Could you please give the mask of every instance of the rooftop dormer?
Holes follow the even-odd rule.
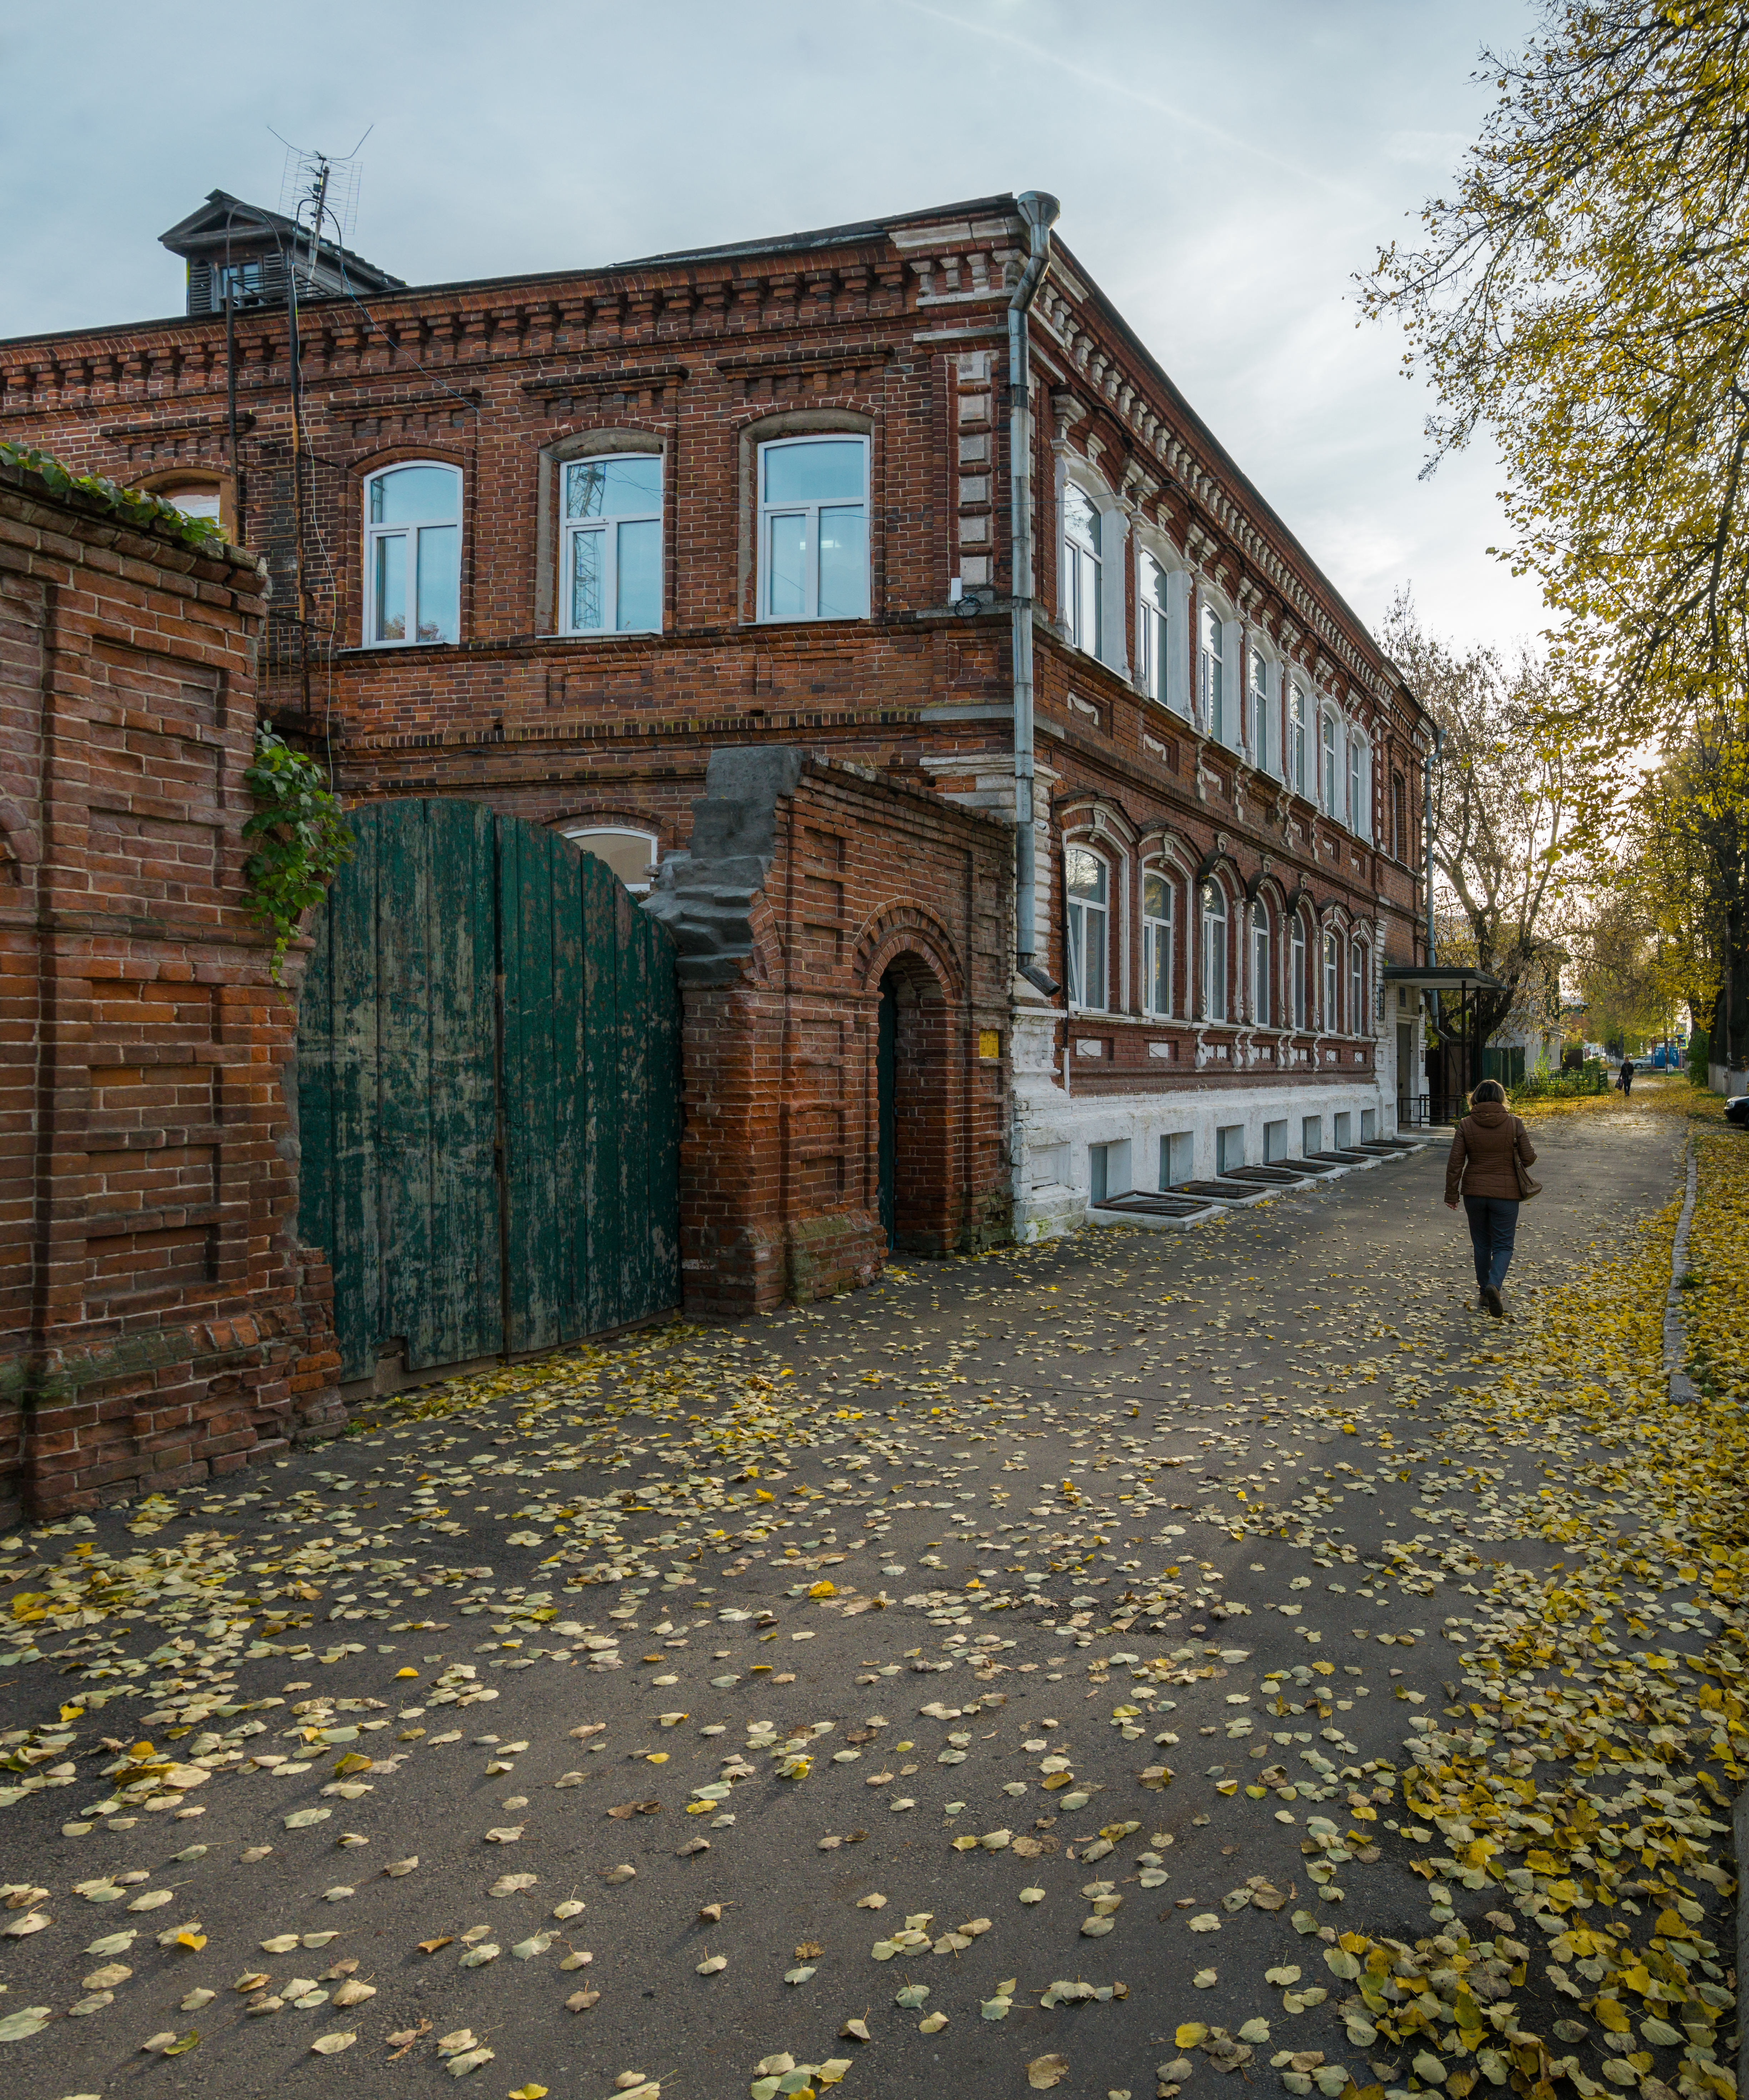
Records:
[[[308,229],[289,218],[215,189],[199,209],[160,236],[163,245],[186,259],[188,269],[187,311],[192,315],[223,311],[227,293],[235,309],[285,303],[289,272],[294,271],[300,300],[404,289],[404,283],[331,241],[313,242]]]

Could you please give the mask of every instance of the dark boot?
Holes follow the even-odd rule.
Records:
[[[1499,1290],[1490,1287],[1482,1293],[1483,1301],[1487,1311],[1496,1319],[1504,1320],[1506,1316],[1503,1301]]]

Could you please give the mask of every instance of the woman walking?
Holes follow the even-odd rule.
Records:
[[[1503,1087],[1495,1080],[1484,1080],[1473,1090],[1472,1114],[1459,1123],[1446,1163],[1445,1201],[1448,1207],[1457,1209],[1460,1193],[1472,1241],[1480,1305],[1498,1320],[1506,1317],[1500,1290],[1513,1255],[1522,1191],[1517,1162],[1528,1168],[1537,1158],[1522,1122],[1508,1113]]]

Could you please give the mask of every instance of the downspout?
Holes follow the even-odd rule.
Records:
[[[1034,585],[1028,313],[1050,259],[1050,229],[1060,213],[1059,201],[1046,193],[1030,191],[1018,198],[1016,205],[1028,229],[1029,258],[1009,302],[1009,465],[1011,495],[1011,633],[1014,765],[1015,781],[1016,961],[1020,973],[1050,996],[1058,989],[1036,963],[1033,646],[1032,625]]]
[[[1440,765],[1442,750],[1442,730],[1437,721],[1432,724],[1434,743],[1431,762],[1424,769],[1424,831],[1426,891],[1425,908],[1426,964],[1430,969],[1435,964],[1435,930],[1433,889],[1434,863],[1433,832],[1433,771]]]
[[[1430,970],[1435,966],[1433,770],[1441,763],[1443,732],[1436,720],[1432,724],[1434,743],[1431,761],[1424,767],[1424,836],[1425,898],[1424,902],[1426,955],[1425,967]],[[1429,991],[1436,1035],[1439,1034],[1440,1003],[1437,988]],[[1432,1104],[1429,1100],[1429,1112],[1431,1117]]]

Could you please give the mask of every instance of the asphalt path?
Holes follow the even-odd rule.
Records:
[[[727,1328],[670,1327],[409,1398],[341,1440],[237,1476],[8,1540],[14,1653],[0,1660],[12,1785],[1,1791],[0,1863],[21,1936],[0,1938],[0,2066],[20,2100],[136,2093],[313,2095],[363,2076],[374,2093],[612,2093],[658,2084],[665,2094],[1024,2093],[1138,2096],[1219,2075],[1218,2056],[1178,2048],[1181,2023],[1268,2038],[1226,2045],[1250,2082],[1287,2048],[1400,2090],[1402,2062],[1348,2040],[1323,1952],[1351,1924],[1416,1942],[1456,1919],[1480,1942],[1497,1897],[1440,1883],[1393,1791],[1420,1724],[1471,1727],[1446,1626],[1479,1595],[1557,1556],[1533,1522],[1551,1461],[1531,1445],[1468,1453],[1465,1398],[1499,1333],[1474,1305],[1463,1226],[1440,1206],[1442,1146],[1299,1191],[1188,1233],[1109,1229],[967,1261],[903,1263],[874,1290]],[[1561,1286],[1669,1199],[1679,1169],[1675,1119],[1636,1111],[1540,1127],[1546,1198],[1526,1212],[1508,1302]]]

